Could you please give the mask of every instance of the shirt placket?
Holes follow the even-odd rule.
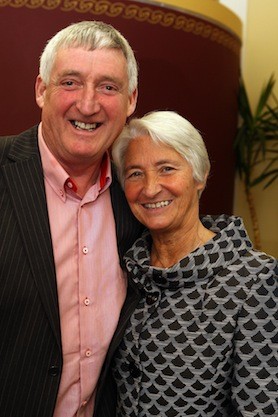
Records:
[[[82,416],[82,411],[90,399],[88,396],[87,378],[86,376],[94,355],[92,343],[92,331],[93,323],[91,323],[90,317],[92,317],[93,304],[92,285],[89,284],[93,277],[89,277],[92,266],[92,253],[93,249],[91,241],[90,241],[86,223],[86,211],[88,208],[88,204],[84,204],[79,207],[78,213],[79,235],[78,239],[79,243],[79,286],[78,290],[79,304],[80,330],[80,409],[77,416]]]

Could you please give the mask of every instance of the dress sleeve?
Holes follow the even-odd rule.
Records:
[[[239,417],[278,417],[278,285],[277,266],[275,274],[272,269],[271,275],[261,274],[252,287],[249,295],[242,307],[239,314],[237,330],[235,335],[234,370],[232,389],[232,400]]]

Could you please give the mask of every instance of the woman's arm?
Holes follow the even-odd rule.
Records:
[[[247,417],[278,417],[278,287],[277,264],[276,265],[276,272],[270,272],[268,268],[258,274],[259,277],[255,282],[252,287],[248,298],[243,305],[238,318],[238,325],[235,337],[234,372],[232,388],[232,400],[236,409],[240,416]]]

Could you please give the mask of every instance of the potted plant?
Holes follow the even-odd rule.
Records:
[[[259,226],[252,188],[258,184],[263,183],[264,189],[270,186],[278,177],[278,103],[273,91],[275,81],[272,75],[262,90],[256,107],[253,113],[250,105],[246,89],[242,77],[240,81],[238,98],[239,114],[239,124],[234,144],[236,160],[236,169],[243,184],[248,205],[254,234],[254,247],[261,251],[261,243]]]

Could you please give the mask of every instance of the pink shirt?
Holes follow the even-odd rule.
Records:
[[[104,166],[96,184],[91,187],[83,198],[79,197],[75,185],[47,147],[43,139],[40,125],[39,132],[39,147],[42,160],[56,271],[62,339],[63,361],[62,376],[55,410],[54,417],[92,417],[96,385],[105,356],[108,347],[118,321],[119,315],[126,293],[126,282],[119,264],[114,218],[111,203],[109,187],[111,183],[111,169],[109,159],[107,170]]]

